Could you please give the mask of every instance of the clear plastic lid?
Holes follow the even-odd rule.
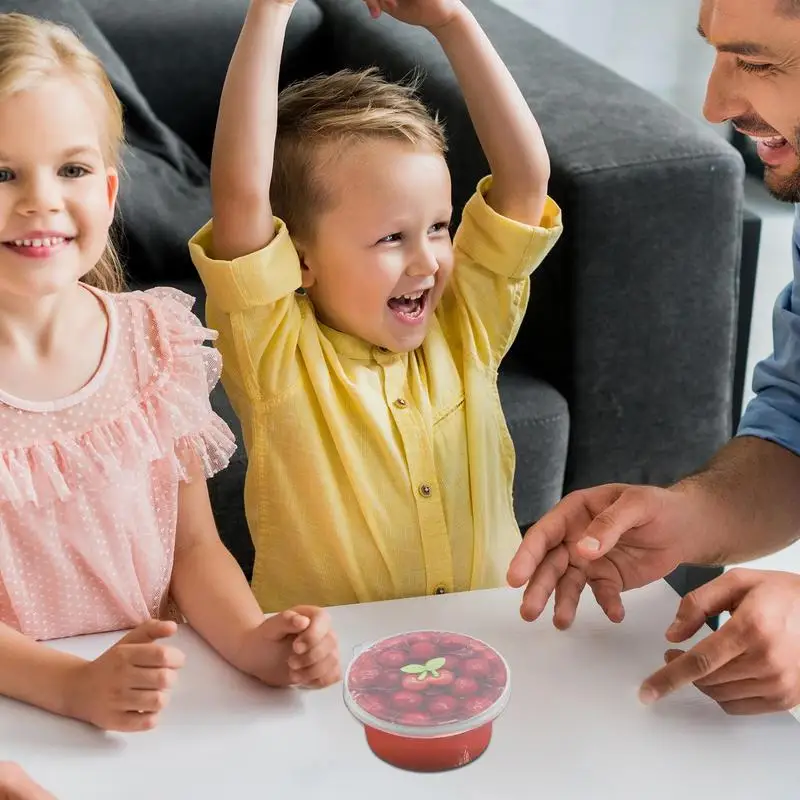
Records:
[[[349,665],[344,678],[344,700],[352,715],[365,725],[402,736],[429,738],[455,735],[475,729],[495,719],[504,709],[508,701],[510,686],[509,668],[503,657],[488,644],[467,635],[445,631],[422,630],[404,633],[380,640],[362,649]]]

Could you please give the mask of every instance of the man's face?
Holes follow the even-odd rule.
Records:
[[[800,11],[797,17],[788,16],[781,8],[788,4],[783,0],[702,0],[698,31],[718,52],[708,83],[704,114],[709,121],[717,123],[729,121],[740,131],[756,141],[758,153],[765,165],[765,183],[774,196],[787,202],[800,202]]]

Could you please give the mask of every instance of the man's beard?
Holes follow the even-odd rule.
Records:
[[[765,164],[764,175],[764,184],[773,197],[782,202],[795,203],[800,203],[800,162],[789,176],[779,176],[776,169]],[[795,160],[800,152],[800,127],[795,127],[793,141],[789,140],[793,147]]]
[[[764,163],[764,183],[769,192],[781,202],[800,203],[800,162],[789,176],[783,177],[779,175],[776,168]],[[730,119],[731,124],[742,134],[753,137],[776,137],[782,135],[762,118],[755,116],[744,116]],[[786,139],[792,147],[796,161],[800,155],[800,126],[796,126],[793,132],[793,139]]]
[[[794,203],[800,203],[800,164],[789,176],[783,177],[778,175],[773,168],[765,164],[764,181],[765,185],[771,195],[781,202]]]

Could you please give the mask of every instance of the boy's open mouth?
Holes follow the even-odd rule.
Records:
[[[390,298],[387,304],[389,307],[400,320],[406,322],[413,322],[420,319],[423,315],[427,302],[430,289],[391,298]]]

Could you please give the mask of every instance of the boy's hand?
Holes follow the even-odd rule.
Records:
[[[280,687],[291,685],[300,685],[311,688],[322,688],[337,682],[341,676],[337,641],[330,624],[330,618],[324,610],[310,606],[299,606],[266,619],[260,626],[248,633],[237,661],[239,668],[271,686]]]
[[[447,24],[455,18],[464,8],[461,0],[364,0],[372,16],[377,19],[383,11],[401,22],[431,29],[439,28]]]
[[[132,732],[152,729],[157,723],[159,714],[167,704],[169,689],[174,685],[178,670],[184,665],[185,657],[178,649],[158,643],[158,639],[172,637],[178,628],[174,622],[149,620],[133,630],[97,659],[80,666],[75,674],[68,679],[66,690],[68,715],[85,721],[105,730]]]

